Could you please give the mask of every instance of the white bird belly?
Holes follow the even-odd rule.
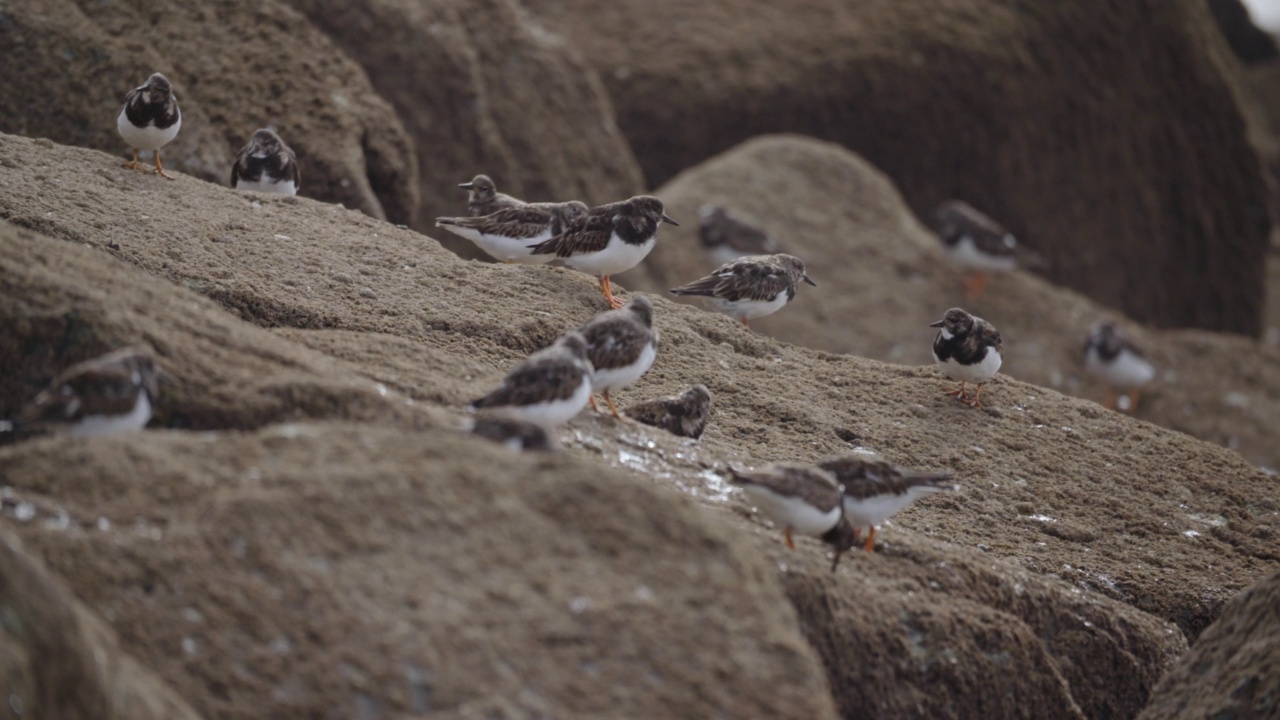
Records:
[[[992,272],[1003,272],[1015,269],[1017,260],[1012,256],[991,255],[980,251],[972,239],[966,235],[961,238],[954,246],[948,246],[947,254],[953,262],[970,270]]]
[[[624,242],[615,233],[611,237],[606,248],[600,251],[562,258],[566,265],[579,271],[600,277],[618,274],[635,267],[647,256],[656,243],[656,236],[641,245],[635,245]]]
[[[1001,354],[993,347],[988,347],[982,361],[973,365],[963,365],[950,358],[945,361],[940,360],[935,353],[934,357],[936,362],[945,376],[954,380],[968,382],[981,383],[991,379],[998,371],[1002,362]]]
[[[133,148],[139,150],[157,150],[173,140],[176,136],[181,126],[181,116],[171,127],[162,129],[149,125],[140,129],[130,122],[124,109],[122,109],[117,121],[118,130],[123,139]]]
[[[814,537],[820,537],[832,529],[840,520],[840,507],[835,507],[825,513],[799,498],[784,496],[761,486],[747,484],[742,487],[759,511],[767,516],[782,528],[790,528],[794,533]]]
[[[442,224],[441,227],[472,242],[489,256],[501,262],[514,262],[522,264],[546,264],[556,259],[555,254],[533,255],[531,246],[549,239],[552,235],[549,229],[528,238],[517,239],[499,235],[483,233],[473,228]]]
[[[513,418],[530,422],[547,429],[563,424],[577,415],[587,404],[592,393],[592,383],[585,377],[571,397],[564,399],[524,406],[508,406],[501,408],[494,408],[494,411]]]
[[[774,299],[766,301],[750,300],[743,300],[731,301],[718,298],[712,298],[712,303],[719,311],[736,319],[753,319],[769,315],[779,310],[789,302],[787,292],[781,292]]]
[[[925,495],[941,491],[946,488],[927,486],[915,486],[902,495],[888,494],[860,499],[856,499],[846,495],[843,499],[845,516],[856,528],[863,529],[876,526],[905,508],[917,499]]]
[[[635,363],[621,368],[605,370],[598,369],[593,373],[592,385],[595,392],[612,391],[618,390],[628,386],[639,380],[651,367],[656,358],[656,346],[652,343],[648,343]]]
[[[127,415],[89,415],[69,426],[68,433],[74,436],[94,436],[137,431],[145,427],[152,415],[152,407],[147,393],[139,391],[138,395],[133,408]]]
[[[1110,362],[1104,362],[1095,348],[1091,348],[1086,356],[1086,369],[1114,387],[1129,388],[1141,386],[1152,380],[1156,374],[1156,370],[1150,362],[1128,350],[1123,350]]]
[[[295,182],[291,179],[271,182],[265,173],[257,180],[248,180],[242,179],[238,180],[235,189],[239,191],[249,191],[270,193],[294,196],[298,192]]]

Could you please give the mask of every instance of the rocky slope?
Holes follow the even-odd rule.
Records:
[[[562,431],[565,453],[523,457],[456,434],[465,402],[493,385],[511,363],[601,309],[594,280],[563,269],[462,261],[426,237],[314,200],[244,196],[185,176],[172,183],[124,172],[110,155],[3,135],[0,142],[0,335],[0,416],[10,415],[58,367],[126,342],[146,342],[176,380],[149,432],[115,440],[32,439],[0,447],[0,486],[9,487],[3,524],[120,635],[120,643],[203,714],[211,717],[392,716],[704,716],[717,710],[731,716],[1033,716],[1051,706],[1067,717],[1136,716],[1156,681],[1237,592],[1280,567],[1274,540],[1280,521],[1275,481],[1227,451],[1007,377],[991,384],[987,412],[941,398],[934,369],[897,365],[788,345],[692,307],[657,301],[662,350],[650,376],[620,395],[623,403],[705,383],[717,398],[711,427],[697,444],[587,414]],[[878,451],[896,462],[955,471],[961,491],[920,503],[887,526],[877,554],[856,553],[832,575],[821,547],[808,540],[791,553],[713,473],[722,464],[811,459],[859,449]]]

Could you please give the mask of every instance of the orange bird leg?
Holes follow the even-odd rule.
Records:
[[[977,385],[977,390],[972,399],[965,400],[971,407],[978,408],[982,408],[984,407],[980,400],[980,397],[983,386],[981,383]]]
[[[874,539],[876,531],[875,526],[871,526],[868,537],[864,546],[864,550],[867,552],[873,552],[874,543]]]
[[[966,381],[961,381],[959,389],[950,389],[944,392],[943,396],[950,397],[955,397],[960,399],[963,401],[968,402],[968,398],[966,388]]]
[[[1140,389],[1134,388],[1127,393],[1127,397],[1129,398],[1129,406],[1127,410],[1128,414],[1133,414],[1136,410],[1137,405],[1140,393]]]
[[[144,173],[148,171],[141,165],[139,158],[139,151],[135,149],[133,152],[133,161],[124,163],[122,167]]]
[[[1108,386],[1106,398],[1104,403],[1104,407],[1112,410],[1116,409],[1117,394],[1114,388]]]
[[[740,318],[740,322],[744,327],[749,329],[749,324],[747,319],[745,318]]]
[[[624,419],[619,413],[609,394],[608,390],[603,391],[603,396],[608,406],[612,413],[614,418],[623,421]]]
[[[594,399],[594,394],[589,397],[589,402],[590,406],[593,411],[599,411],[596,403]]]
[[[616,297],[612,294],[610,276],[600,276],[600,282],[601,288],[611,308],[616,309],[621,308],[624,303],[621,299]]]
[[[967,299],[971,301],[978,299],[982,294],[985,287],[987,277],[985,273],[979,272],[974,272],[965,276],[963,283]]]
[[[155,173],[169,180],[174,180],[174,178],[166,173],[162,166],[161,159],[161,154],[159,149],[154,151],[155,159]]]
[[[789,549],[794,550],[795,546],[792,537],[792,531],[790,527],[787,527],[784,532],[784,536],[786,544]]]

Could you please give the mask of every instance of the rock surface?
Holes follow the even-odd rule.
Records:
[[[466,193],[455,186],[479,173],[490,174],[502,191],[529,201],[583,200],[594,206],[638,194],[644,189],[639,167],[613,118],[613,111],[602,85],[565,39],[540,25],[513,0],[454,0],[426,3],[409,0],[372,0],[356,4],[338,0],[289,0],[365,68],[374,87],[391,102],[415,142],[422,179],[417,204],[418,227],[432,228],[436,216],[465,215]],[[467,257],[481,257],[473,244],[448,235],[445,246]]]
[[[1280,716],[1280,653],[1280,575],[1275,575],[1259,582],[1233,599],[1216,622],[1205,631],[1192,649],[1158,686],[1148,706],[1139,716],[1140,720],[1164,720],[1202,718],[1266,718]]]
[[[796,132],[839,142],[864,156],[893,179],[916,214],[956,196],[992,214],[1050,260],[1046,276],[1149,324],[1260,334],[1268,224],[1262,172],[1234,92],[1240,71],[1203,0],[1053,3],[989,2],[985,0],[882,0],[852,4],[831,0],[778,4],[752,0],[721,0],[692,4],[675,0],[529,0],[535,14],[573,39],[608,87],[620,124],[653,185],[756,134]],[[835,195],[836,203],[858,202],[854,187]]]
[[[794,301],[776,314],[751,323],[758,332],[807,347],[914,365],[931,364],[930,343],[936,331],[927,327],[951,306],[962,306],[997,325],[1005,339],[1003,374],[1102,403],[1107,389],[1083,371],[1081,351],[1090,326],[1102,317],[1120,315],[1024,271],[990,277],[983,296],[971,302],[962,291],[961,272],[941,254],[936,236],[914,219],[891,182],[862,159],[835,144],[794,136],[766,136],[745,143],[686,171],[657,191],[682,226],[662,228],[660,242],[643,265],[620,276],[621,282],[658,294],[703,275],[715,265],[697,240],[697,210],[703,203],[724,204],[750,214],[806,263],[818,287],[801,286]],[[1136,417],[1232,448],[1256,464],[1280,469],[1280,446],[1274,438],[1280,423],[1280,348],[1271,343],[1209,332],[1148,330],[1121,318],[1123,324],[1160,370],[1160,377],[1142,391]],[[857,198],[830,204],[830,197]],[[702,300],[690,299],[690,304],[709,308]]]
[[[209,717],[403,714],[595,717],[616,707],[626,716],[893,716],[1023,713],[1052,701],[1070,716],[1133,716],[1160,675],[1238,591],[1280,568],[1274,541],[1280,522],[1275,483],[1230,452],[1009,378],[991,384],[985,413],[939,397],[936,371],[794,347],[746,331],[727,318],[659,300],[656,323],[664,344],[652,372],[617,398],[623,404],[704,382],[717,398],[711,424],[699,443],[586,414],[561,431],[562,453],[531,458],[455,434],[465,402],[493,386],[512,362],[601,310],[595,280],[560,268],[493,265],[460,260],[424,236],[308,199],[251,198],[183,176],[171,184],[121,171],[107,155],[0,135],[0,336],[0,416],[8,416],[58,367],[122,342],[146,341],[178,381],[150,432],[118,439],[35,439],[0,447],[0,484],[37,514],[0,520],[120,634],[121,644]],[[788,553],[713,469],[819,457],[861,449],[879,451],[894,462],[955,471],[960,491],[920,502],[883,529],[879,552],[848,557],[834,576],[817,542]]]
[[[256,128],[272,125],[299,155],[304,195],[344,204],[396,223],[412,222],[418,195],[418,170],[413,145],[392,108],[371,87],[364,71],[300,14],[278,0],[223,0],[195,3],[167,0],[114,3],[67,0],[20,0],[0,10],[0,52],[10,67],[24,69],[9,74],[0,92],[0,130],[113,152],[123,158],[130,152],[114,127],[126,93],[156,71],[164,72],[175,85],[184,123],[177,138],[162,150],[167,166],[219,184],[227,184],[233,159]]]

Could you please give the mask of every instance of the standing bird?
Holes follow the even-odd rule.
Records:
[[[699,235],[704,248],[717,265],[723,265],[746,256],[777,254],[780,250],[778,241],[762,229],[747,219],[731,213],[722,206],[705,205],[699,210],[700,228]]]
[[[661,398],[636,404],[624,410],[623,414],[641,423],[662,429],[677,436],[699,439],[704,431],[709,419],[711,408],[711,393],[703,384],[697,384],[683,394]]]
[[[593,392],[601,392],[615,419],[622,419],[610,396],[610,391],[619,390],[634,383],[648,371],[655,359],[658,346],[658,334],[653,329],[653,305],[647,296],[636,295],[620,309],[602,312],[578,328],[588,345],[588,358],[593,366],[592,383]],[[594,397],[590,403],[595,410]]]
[[[919,498],[940,491],[957,489],[950,481],[950,472],[927,472],[902,469],[885,461],[854,455],[829,458],[817,466],[830,473],[843,488],[843,503],[845,518],[858,530],[870,528],[864,548],[868,553],[872,551],[877,526]]]
[[[231,187],[241,191],[254,191],[295,196],[300,188],[300,173],[295,154],[273,130],[263,127],[254,132],[249,143],[241,149],[233,165],[231,173]]]
[[[551,255],[533,255],[530,244],[541,242],[561,233],[575,220],[588,212],[588,207],[578,200],[561,203],[534,203],[500,209],[488,215],[476,217],[437,217],[436,225],[472,242],[491,257],[504,263],[545,264],[554,259]]]
[[[564,423],[576,416],[589,401],[592,393],[591,379],[592,367],[587,357],[587,344],[582,335],[576,332],[568,332],[550,346],[536,352],[516,365],[506,376],[498,388],[470,404],[470,409],[490,411],[497,415],[530,422],[548,429]]]
[[[141,172],[149,172],[139,161],[139,152],[143,150],[154,150],[155,173],[170,180],[175,179],[166,173],[162,165],[160,149],[175,138],[181,126],[181,116],[176,96],[168,79],[160,73],[153,73],[143,85],[134,89],[127,94],[124,105],[117,119],[118,132],[133,150],[133,160],[123,166]]]
[[[1105,406],[1110,409],[1117,409],[1117,389],[1122,391],[1123,401],[1118,409],[1124,412],[1131,412],[1136,406],[1139,389],[1155,377],[1156,369],[1152,363],[1146,359],[1140,349],[1127,338],[1113,320],[1103,320],[1093,327],[1083,349],[1085,367],[1088,372],[1098,377],[1108,385],[1108,394]]]
[[[44,425],[75,436],[103,435],[141,430],[150,421],[159,393],[159,382],[166,378],[149,353],[137,347],[127,347],[71,366],[53,379],[49,387],[38,394],[23,408],[15,423],[17,427]]]
[[[486,175],[481,174],[475,176],[471,181],[459,184],[458,187],[468,190],[468,198],[467,211],[469,216],[476,217],[488,215],[505,208],[519,207],[525,205],[524,201],[502,193],[497,192],[494,182]]]
[[[748,320],[765,316],[777,311],[794,299],[800,281],[816,286],[815,282],[807,275],[804,262],[792,254],[747,256],[724,264],[702,279],[670,290],[674,296],[703,296],[711,298],[713,304],[719,311],[739,320],[743,325],[749,327]]]
[[[626,200],[595,207],[572,223],[565,232],[531,247],[535,255],[555,255],[571,268],[597,276],[602,290],[610,306],[615,309],[622,307],[623,301],[612,294],[610,276],[626,271],[640,263],[655,246],[659,225],[663,222],[679,226],[677,222],[665,214],[662,200],[651,196],[636,196]]]
[[[967,297],[972,301],[980,296],[985,286],[988,272],[1005,272],[1015,269],[1018,264],[1016,238],[991,218],[964,202],[957,200],[950,200],[942,204],[935,210],[933,227],[942,242],[947,255],[955,263],[969,272],[964,282]]]
[[[983,384],[992,378],[998,371],[1001,365],[1002,340],[998,330],[981,318],[972,315],[960,308],[951,308],[945,314],[943,319],[929,325],[930,327],[941,328],[932,345],[934,359],[944,376],[961,382],[959,390],[947,393],[976,408],[981,408],[980,396]],[[975,383],[979,387],[971,399],[967,394],[966,383]]]
[[[795,549],[792,532],[818,538],[833,546],[835,553],[832,566],[834,572],[842,554],[858,542],[858,531],[846,517],[842,501],[843,491],[830,472],[813,466],[796,463],[774,463],[759,471],[741,472],[729,467],[731,483],[742,488],[759,510],[784,529],[784,538],[789,549]]]

